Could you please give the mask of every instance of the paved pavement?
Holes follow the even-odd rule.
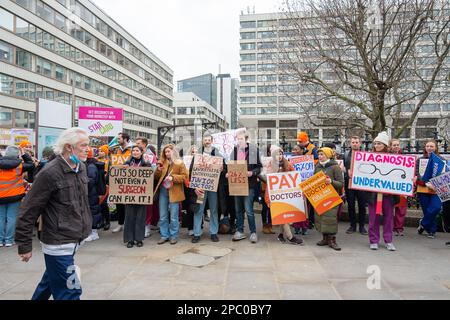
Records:
[[[315,231],[304,237],[305,247],[279,243],[274,235],[261,235],[258,244],[251,244],[248,239],[237,242],[231,242],[231,236],[220,236],[220,242],[214,244],[205,235],[200,243],[192,244],[184,228],[179,244],[173,246],[169,244],[156,245],[159,236],[155,233],[145,241],[144,247],[128,249],[122,243],[120,234],[101,232],[101,239],[86,245],[77,253],[76,260],[82,274],[83,299],[257,299],[450,299],[450,248],[443,244],[450,239],[450,234],[439,233],[436,240],[417,235],[415,228],[407,228],[405,237],[395,237],[396,252],[389,252],[382,245],[379,251],[369,251],[368,238],[359,234],[345,235],[347,224],[340,224],[340,232],[337,239],[343,250],[339,253],[327,247],[319,247],[314,244],[322,237]],[[0,300],[11,299],[30,299],[32,294],[44,271],[44,262],[39,243],[35,241],[34,256],[28,264],[19,261],[16,248],[0,248]],[[231,248],[232,252],[201,268],[172,263],[169,259],[186,252],[195,252],[203,245]],[[368,275],[367,268],[373,265],[380,267],[380,289],[369,290],[367,286]]]

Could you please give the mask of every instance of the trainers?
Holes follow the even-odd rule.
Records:
[[[277,237],[277,238],[281,243],[285,243],[286,241],[286,240],[283,235],[283,234],[280,233]]]
[[[354,234],[352,233],[356,232],[356,228],[350,227],[346,230],[346,234]]]
[[[194,236],[191,241],[193,243],[198,243],[200,240],[200,236]]]
[[[258,240],[257,235],[256,233],[251,233],[249,240],[253,243],[257,243]]]
[[[150,228],[147,224],[145,227],[145,233],[144,238],[147,238],[151,235]]]
[[[425,230],[422,225],[422,223],[421,225],[422,219],[419,220],[419,225],[417,229],[418,234],[422,235]]]
[[[368,235],[368,234],[367,230],[363,227],[359,229],[360,234],[363,235]]]
[[[435,239],[436,237],[435,233],[429,233],[428,232],[427,237],[431,239]]]
[[[177,244],[178,240],[177,242],[177,239],[171,239],[170,242],[171,245],[173,245]]]
[[[93,229],[91,233],[84,241],[89,242],[94,241],[99,239],[98,233],[97,230]]]
[[[232,241],[239,241],[244,239],[247,237],[244,234],[238,231],[236,231],[232,238]]]
[[[165,238],[161,238],[157,243],[159,245],[163,244],[169,241],[169,240]]]
[[[7,243],[6,242],[5,247],[12,247],[13,245],[13,243]]]
[[[188,236],[194,236],[194,231],[193,230],[189,230],[188,232]]]
[[[123,226],[122,225],[118,225],[117,227],[112,230],[112,233],[117,233],[123,230]]]
[[[303,240],[299,238],[296,238],[295,236],[290,239],[288,239],[288,243],[295,245],[303,245]]]
[[[213,234],[212,236],[211,234],[211,241],[214,242],[219,242],[219,238],[218,238],[217,234]]]
[[[396,249],[394,245],[392,244],[394,243],[386,243],[386,246],[387,250],[392,251],[396,251]]]
[[[378,244],[374,243],[375,244],[370,244],[370,249],[373,250],[378,250],[379,247]]]

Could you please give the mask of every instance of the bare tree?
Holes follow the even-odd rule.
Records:
[[[296,84],[298,88],[288,88],[285,93],[286,98],[301,107],[302,112],[312,123],[321,118],[334,119],[337,125],[366,130],[373,137],[383,130],[392,129],[392,135],[398,137],[413,123],[422,107],[429,99],[431,93],[438,95],[448,90],[450,76],[448,59],[450,47],[450,6],[448,1],[427,0],[284,0],[284,17],[278,28],[277,60],[280,80],[287,84]]]

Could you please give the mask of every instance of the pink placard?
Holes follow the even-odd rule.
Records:
[[[119,121],[123,121],[123,110],[118,108],[113,108],[91,107],[83,107],[79,106],[78,117],[81,120],[102,120]]]

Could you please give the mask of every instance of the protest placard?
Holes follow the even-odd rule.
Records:
[[[292,172],[267,174],[267,184],[270,202],[270,211],[273,225],[280,225],[290,223],[306,221],[305,203],[305,199],[299,186],[301,181],[301,172],[290,171]]]
[[[195,154],[193,168],[189,187],[195,189],[200,189],[206,191],[210,191],[217,192],[218,185],[220,176],[223,166],[223,157],[217,157],[204,154]]]
[[[226,164],[230,159],[230,157],[234,147],[237,143],[236,133],[244,131],[247,129],[243,128],[239,128],[241,129],[237,129],[215,134],[212,135],[213,139],[213,147],[214,147],[219,150],[220,154],[224,157]]]
[[[326,182],[327,177],[322,170],[307,180],[300,183],[300,187],[303,192],[319,215],[323,214],[329,210],[342,203],[342,199],[341,198],[332,185],[327,185]]]
[[[422,176],[424,175],[429,159],[420,159],[419,162],[419,175]]]
[[[249,194],[248,178],[247,171],[247,166],[246,161],[242,160],[237,161],[229,161],[227,167],[228,178],[229,188],[229,192],[230,196],[248,196]]]
[[[261,172],[262,174],[266,174],[271,173],[271,162],[272,158],[270,157],[262,157],[260,158],[262,166]]]
[[[109,183],[109,191],[108,202],[118,204],[129,204],[148,205],[153,204],[153,192],[154,172],[152,168],[146,167],[136,167],[116,166],[110,168]]]
[[[183,161],[187,170],[189,170],[192,162],[193,156],[191,155],[186,155],[188,156],[183,156]]]
[[[448,172],[431,179],[430,180],[430,181],[435,189],[435,190],[441,201],[441,202],[445,202],[449,200],[450,200],[450,172]]]
[[[356,151],[353,154],[352,169],[351,167],[352,177],[349,184],[349,189],[368,191],[380,193],[409,196],[413,196],[413,180],[415,176],[416,157],[409,155],[364,152]]]
[[[296,171],[301,173],[301,181],[304,181],[314,175],[314,156],[312,155],[303,155],[299,156],[295,156],[291,157],[289,161],[290,161]]]

